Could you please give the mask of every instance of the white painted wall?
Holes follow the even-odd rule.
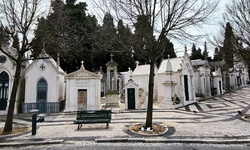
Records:
[[[195,76],[193,84],[195,88],[195,91],[196,95],[202,95],[206,97],[210,97],[211,96],[211,92],[210,75],[210,70],[211,72],[210,68],[203,66],[199,66],[198,68],[197,66],[195,73],[194,72]]]
[[[131,80],[132,79],[137,85],[138,83],[138,89],[142,88],[143,90],[144,88],[144,92],[148,92],[149,77],[149,73],[150,67],[149,65],[138,65],[135,69],[133,73],[132,74]],[[154,100],[157,100],[158,94],[157,96],[158,92],[157,92],[158,90],[158,85],[157,87],[158,81],[158,77],[157,72],[158,70],[155,66],[155,70],[154,85]]]
[[[66,83],[67,87],[66,86],[67,91],[66,96],[66,106],[65,111],[77,111],[78,92],[78,90],[87,90],[87,110],[97,110],[100,108],[101,102],[100,87],[101,89],[100,84],[97,80],[93,79],[66,79]]]
[[[83,69],[83,67],[78,70],[65,76],[66,84],[66,101],[65,112],[73,111],[77,111],[78,107],[78,90],[87,90],[87,110],[99,110],[101,105],[101,80],[102,76],[100,74],[96,74]]]
[[[183,100],[184,105],[187,105],[195,102],[196,101],[195,92],[195,88],[193,84],[193,80],[195,79],[194,73],[193,71],[190,63],[186,63],[185,66],[182,71],[181,80],[181,85],[182,85],[179,90],[181,91],[180,94],[182,96],[178,97]],[[188,85],[189,99],[187,102],[186,98],[184,84],[184,75],[187,75],[188,79]]]
[[[45,70],[41,70],[38,65],[42,63],[46,60],[36,60],[27,68],[25,76],[25,103],[34,103],[36,102],[37,92],[37,82],[42,78],[44,78],[47,82],[48,86],[47,97],[47,102],[58,102],[62,100],[64,100],[64,91],[65,87],[64,80],[64,74],[60,73],[56,68],[51,62],[47,60],[46,63],[46,68]]]
[[[184,57],[176,58],[169,59],[169,60],[171,63],[173,72],[171,73],[172,81],[176,83],[176,85],[172,92],[171,93],[171,94],[175,93],[181,100],[182,105],[186,105],[192,103],[196,101],[195,93],[195,89],[193,84],[195,79],[193,69],[191,65],[190,60],[187,54]],[[159,102],[163,100],[164,99],[165,89],[164,85],[161,83],[163,83],[168,80],[168,78],[165,72],[167,66],[167,62],[168,60],[163,60],[160,66],[157,74],[158,84],[157,83],[158,91],[158,100]],[[184,85],[184,75],[187,75],[188,77],[188,81],[189,101],[186,101]]]

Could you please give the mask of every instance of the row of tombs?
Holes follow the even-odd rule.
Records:
[[[97,73],[88,71],[84,67],[84,62],[82,61],[81,68],[74,72],[67,74],[62,70],[57,62],[46,54],[45,49],[40,53],[40,57],[46,57],[49,59],[39,59],[23,65],[22,76],[18,89],[15,113],[27,113],[33,109],[38,109],[42,112],[58,112],[63,111],[67,112],[83,110],[112,109],[146,109],[148,101],[148,84],[150,65],[141,65],[137,62],[136,68],[132,71],[130,68],[127,72],[117,72],[118,64],[113,59],[113,55],[111,55],[111,60],[106,64],[107,68],[106,74],[101,70]],[[154,92],[154,104],[155,109],[170,109],[190,104],[196,102],[197,98],[206,98],[210,97],[214,94],[219,95],[224,94],[223,74],[220,69],[220,66],[216,66],[215,72],[211,72],[211,67],[206,60],[190,60],[189,56],[185,50],[184,57],[170,58],[163,60],[158,69],[155,65]],[[9,99],[13,83],[13,79],[15,71],[15,64],[4,53],[0,53],[0,114],[6,114],[8,109]],[[249,81],[247,70],[230,77],[235,77],[231,83],[242,87],[246,85],[246,81]],[[14,50],[10,47],[5,47],[6,51]]]

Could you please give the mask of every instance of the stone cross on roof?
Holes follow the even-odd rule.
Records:
[[[129,72],[129,80],[132,80],[132,71],[130,67],[127,69],[129,69],[128,74]]]
[[[139,61],[134,62],[136,63],[136,67],[140,66],[139,65]]]
[[[112,52],[110,56],[111,56],[111,61],[113,61],[113,56],[114,56]]]
[[[45,42],[43,40],[42,47],[42,53],[45,53]]]
[[[82,59],[81,64],[81,68],[84,69],[84,61]]]

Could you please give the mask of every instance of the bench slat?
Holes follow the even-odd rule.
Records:
[[[106,119],[107,120],[104,119],[102,120],[76,120],[75,119],[74,124],[81,124],[94,123],[110,123],[110,120]]]

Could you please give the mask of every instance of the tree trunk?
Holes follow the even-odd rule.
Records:
[[[154,76],[155,76],[154,72],[154,68],[155,66],[154,61],[151,61],[150,64],[149,82],[148,89],[149,89],[148,94],[148,101],[147,112],[146,121],[145,128],[149,128],[148,127],[152,128],[152,121],[153,107],[153,103],[154,87]]]
[[[21,61],[18,61],[16,65],[16,70],[15,72],[14,81],[11,93],[9,105],[8,109],[7,116],[4,128],[4,133],[12,132],[13,116],[15,108],[15,104],[16,98],[19,82],[21,71]]]

